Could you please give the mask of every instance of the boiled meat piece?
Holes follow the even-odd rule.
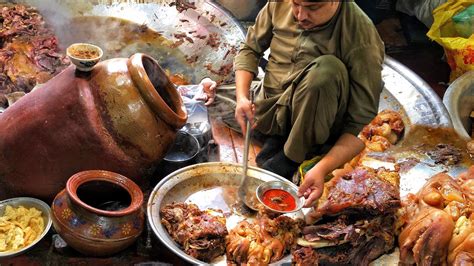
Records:
[[[228,233],[227,231],[225,217],[218,211],[211,210],[201,211],[195,204],[181,203],[172,203],[164,206],[160,211],[161,221],[174,241],[178,243],[187,254],[199,260],[210,262],[215,258],[224,254],[225,250],[225,238]]]
[[[310,215],[315,221],[326,215],[329,216],[340,215],[346,213],[365,213],[373,216],[396,211],[401,206],[398,183],[399,178],[397,172],[392,172],[382,169],[378,171],[369,168],[359,167],[344,175],[337,176],[325,183],[325,190],[323,195],[319,201],[318,206]]]

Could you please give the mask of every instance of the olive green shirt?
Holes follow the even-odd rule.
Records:
[[[343,133],[350,133],[357,136],[361,129],[373,119],[377,113],[380,94],[383,88],[381,74],[384,57],[384,46],[374,25],[361,9],[353,1],[342,1],[335,16],[325,25],[306,30],[299,28],[292,12],[292,2],[269,1],[258,14],[255,25],[249,28],[246,39],[235,58],[234,65],[234,70],[245,70],[257,74],[259,62],[266,50],[270,47],[270,53],[263,83],[266,95],[275,95],[283,92],[296,76],[313,60],[322,55],[331,54],[340,59],[345,65],[349,74],[350,86],[350,97],[345,117]]]

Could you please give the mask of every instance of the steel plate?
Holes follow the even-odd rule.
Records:
[[[205,262],[200,261],[184,253],[174,241],[170,237],[165,228],[161,223],[161,218],[159,212],[160,208],[166,204],[174,202],[191,202],[196,204],[200,209],[213,208],[217,208],[222,210],[226,213],[230,212],[237,196],[237,190],[240,183],[242,169],[242,165],[231,163],[213,162],[194,165],[181,169],[169,175],[159,182],[152,192],[147,204],[148,221],[155,235],[171,250],[176,254],[185,260],[193,264],[204,264]],[[269,181],[278,180],[290,184],[287,180],[273,173],[259,168],[248,167],[248,176],[261,181]],[[235,213],[227,217],[227,226],[228,230],[233,229],[239,221],[246,219],[250,219],[254,216],[239,215]],[[225,255],[216,259],[211,263],[219,265],[227,265]],[[298,217],[303,218],[303,210],[288,215],[294,218]],[[287,262],[291,261],[291,255],[288,255],[277,263]]]

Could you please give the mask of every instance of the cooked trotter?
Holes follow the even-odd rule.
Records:
[[[474,208],[474,197],[474,166],[471,166],[467,171],[460,174],[456,180],[459,185],[460,185],[463,192],[467,197],[471,203],[471,208]],[[471,211],[474,213],[474,210]]]
[[[474,264],[474,214],[471,214],[471,217],[461,216],[456,222],[452,238],[449,244],[449,250],[448,261],[449,265],[470,265]]]
[[[448,251],[448,246],[454,228],[454,224],[450,216],[443,211],[432,207],[424,207],[413,220],[409,222],[408,226],[404,228],[399,237],[400,257],[400,263],[404,265],[409,265],[413,264],[422,265],[440,265],[445,264]]]
[[[172,203],[164,206],[160,211],[161,221],[174,241],[178,243],[187,254],[195,258],[206,262],[210,262],[215,258],[225,253],[225,238],[227,234],[226,221],[221,212],[213,210],[209,210],[201,211],[195,204],[179,203]]]
[[[399,113],[391,110],[383,110],[372,120],[370,124],[363,128],[361,132],[362,139],[370,141],[373,136],[381,136],[387,139],[391,144],[395,144],[398,141],[402,134],[404,129],[404,124],[402,119]]]
[[[471,166],[467,172],[463,173],[456,179],[444,173],[437,174],[432,177],[428,181],[416,195],[410,194],[404,201],[404,207],[398,222],[403,228],[399,237],[400,251],[400,261],[405,264],[429,265],[433,264],[470,265],[474,262],[474,223],[473,194],[474,166]]]
[[[448,175],[444,173],[440,173],[430,178],[427,183],[423,186],[418,195],[422,202],[426,204],[440,209],[444,209],[450,202],[454,201],[461,202],[465,202],[465,199],[461,190],[461,188],[458,183]]]
[[[366,142],[366,149],[368,149],[368,151],[382,152],[386,150],[392,146],[390,145],[392,145],[388,139],[382,136],[376,136],[378,135],[371,137],[371,140]]]
[[[273,219],[262,213],[260,213],[256,220],[252,223],[245,220],[240,222],[235,228],[230,231],[226,239],[226,252],[228,264],[237,264],[262,265],[272,263],[279,260],[295,246],[297,236],[300,232],[301,220],[295,220],[286,216],[279,216]]]

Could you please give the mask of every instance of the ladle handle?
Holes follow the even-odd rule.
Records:
[[[247,175],[248,163],[248,158],[250,142],[251,128],[250,120],[246,117],[245,116],[246,122],[246,129],[244,143],[243,165],[243,175],[242,184],[245,180]],[[252,106],[254,102],[254,93],[252,89],[249,92],[249,96]]]

